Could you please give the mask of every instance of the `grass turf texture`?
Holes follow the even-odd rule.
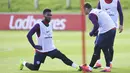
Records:
[[[1,73],[36,73],[29,70],[25,67],[24,67],[23,71],[18,70],[18,66],[21,58],[29,62],[33,62],[33,56],[34,52],[33,49],[28,42],[26,38],[27,31],[0,31],[0,41],[1,39],[0,45],[1,43],[0,50],[0,69]],[[81,48],[81,33],[79,32],[54,32],[54,41],[57,48],[64,53],[68,57],[80,65],[82,63]],[[130,51],[129,47],[130,47],[129,43],[130,39],[129,40],[130,35],[128,30],[123,30],[125,31],[121,34],[117,34],[117,36],[115,42],[115,53],[114,58],[112,72],[110,73],[129,73],[130,69],[129,70],[130,64],[129,62],[130,58]],[[61,60],[55,59],[53,60],[48,57],[45,62],[45,63],[41,65],[40,71],[36,72],[37,73],[53,73],[81,73],[79,72],[78,72],[74,69],[70,67],[63,64]],[[89,64],[93,51],[93,45],[94,38],[90,38],[87,32],[86,37],[87,44],[86,42],[87,48],[87,63]],[[105,66],[105,62],[103,56],[103,55],[101,56],[102,60],[101,59],[103,66]],[[95,72],[99,73],[99,69],[97,70],[93,70],[93,72]]]

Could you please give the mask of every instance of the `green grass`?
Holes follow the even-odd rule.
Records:
[[[33,59],[34,51],[30,44],[28,42],[26,38],[26,35],[28,31],[0,31],[0,45],[1,43],[0,50],[0,72],[3,73],[35,73],[31,71],[26,68],[23,69],[23,71],[18,70],[18,66],[21,58],[29,62],[33,62]],[[62,31],[63,32],[54,32],[54,42],[57,48],[65,54],[71,59],[75,62],[80,65],[82,64],[81,44],[81,33],[79,32],[74,32],[70,31],[66,32]],[[129,40],[130,35],[130,33],[129,35],[130,30],[124,30],[123,33],[119,34],[117,32],[117,36],[115,42],[115,53],[114,58],[112,72],[110,73],[129,73],[130,69],[129,70],[130,64],[129,62],[130,58],[130,51],[129,47],[130,47],[129,43],[130,39]],[[40,70],[41,71],[35,72],[38,73],[80,73],[82,72],[77,72],[76,69],[70,68],[72,67],[67,66],[60,61],[61,60],[55,59],[53,60],[48,57],[45,62],[45,64],[42,64]],[[87,51],[86,49],[87,55],[87,62],[89,65],[93,51],[94,42],[94,38],[88,36],[88,34],[86,31],[86,41]],[[102,54],[102,62],[103,66],[105,66],[105,62]],[[93,72],[95,72],[99,73],[100,69],[97,70],[93,70]]]
[[[11,0],[11,7],[12,8],[8,9],[8,0],[0,0],[0,12],[40,12],[45,8],[51,8],[53,11],[57,12],[61,11],[59,12],[80,12],[80,0],[71,0],[71,8],[67,9],[66,6],[66,0],[39,0],[39,8],[37,9],[34,8],[34,0]],[[122,5],[123,9],[130,9],[129,4],[130,6],[130,1],[128,0],[120,0]],[[98,0],[85,0],[85,2],[89,2],[94,6],[92,7],[96,7],[96,6],[98,2]]]

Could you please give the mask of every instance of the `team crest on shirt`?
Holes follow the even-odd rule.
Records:
[[[45,34],[45,39],[52,38],[52,36],[50,32],[51,31],[45,31],[46,33],[45,32],[46,36]]]
[[[51,31],[46,31],[46,33],[49,33]]]
[[[106,8],[105,10],[110,10],[110,8]]]
[[[111,8],[107,8],[105,9],[107,13],[111,16],[114,16],[115,14],[116,13],[112,12]]]

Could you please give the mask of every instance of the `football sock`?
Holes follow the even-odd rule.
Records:
[[[98,58],[97,63],[101,64],[100,58],[99,60]]]
[[[24,67],[25,66],[27,62],[25,60],[23,63]]]
[[[110,69],[110,67],[106,67],[106,69]]]
[[[79,66],[77,64],[73,63],[72,62],[72,67],[78,69],[79,69]]]
[[[88,66],[90,71],[91,70],[94,69],[90,66]]]

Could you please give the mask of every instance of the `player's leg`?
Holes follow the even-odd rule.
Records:
[[[100,68],[101,67],[100,56],[96,62],[94,69]],[[95,41],[95,46],[97,44],[98,36],[97,34]],[[101,49],[99,52],[99,56],[101,53]]]
[[[103,47],[105,48],[102,48],[105,58],[107,68],[108,67],[110,67],[110,54],[108,50],[108,47]]]
[[[101,49],[99,45],[95,45],[94,50],[93,56],[92,56],[90,64],[87,66],[85,65],[81,66],[83,70],[84,70],[88,72],[92,72],[92,68],[93,68],[96,62],[99,58],[100,56],[99,57],[100,52],[99,54],[100,49]]]
[[[89,66],[93,67],[98,59],[99,59],[100,55],[100,50],[101,48],[97,45],[95,45],[94,50],[94,52],[90,63]]]
[[[109,49],[110,57],[110,66],[112,69],[112,63],[114,52],[113,46],[112,45]]]
[[[41,63],[44,63],[46,57],[47,56],[41,53],[36,52],[35,56],[34,57],[34,64],[30,63],[29,63],[25,61],[21,64],[23,64],[23,66],[25,66],[29,69],[33,71],[36,70],[34,71],[39,70]],[[22,69],[21,68],[21,70],[22,70]]]
[[[103,47],[102,49],[105,57],[106,65],[105,69],[101,71],[104,72],[110,72],[111,71],[110,68],[110,54],[108,48],[109,47]]]
[[[103,45],[105,45],[104,42],[105,42],[105,38],[106,38],[105,34],[99,34],[97,41],[96,45],[95,43],[94,51],[91,61],[88,67],[86,67],[87,72],[88,71],[92,71],[92,69],[97,60],[99,59],[100,55],[100,51]]]
[[[100,53],[101,49],[100,44],[102,41],[103,40],[102,35],[98,35],[98,39],[97,37],[94,49],[94,52],[90,63],[88,67],[87,66],[85,70],[88,72],[91,72],[93,67],[98,59],[100,58]]]
[[[109,51],[111,46],[113,46],[115,35],[115,31],[116,33],[115,29],[113,29],[109,31],[105,34],[104,47],[102,49],[105,57],[106,63],[106,67],[103,71],[102,69],[102,72],[110,72],[111,71],[110,68],[110,60],[111,56],[110,55],[110,51]]]
[[[49,56],[52,58],[57,58],[61,60],[67,65],[72,66],[74,68],[79,69],[79,65],[78,65],[68,58],[62,53],[58,50],[56,49],[48,53],[48,57]]]
[[[112,69],[112,64],[114,52],[114,48],[113,48],[115,36],[116,36],[116,30],[114,31],[113,29],[113,32],[111,33],[113,33],[111,41],[111,44],[109,48],[110,58],[110,66]]]
[[[102,66],[101,62],[100,57],[99,58],[96,62],[96,65],[95,63],[94,69],[101,68]],[[101,52],[101,51],[100,50],[100,52]]]
[[[39,70],[39,68],[41,63],[39,64],[34,64],[26,62],[25,62],[24,66],[25,66],[29,69],[33,71],[35,71]]]
[[[110,57],[111,55],[110,61],[112,61],[113,60],[114,50],[112,45],[109,49]]]
[[[99,58],[100,56],[100,51],[101,47],[97,45],[95,45],[94,50],[94,51],[91,61],[89,65],[89,70],[92,71],[92,69],[94,66],[96,62]]]
[[[99,51],[99,57],[95,64],[94,69],[101,68],[102,67],[100,58],[101,54],[101,48]]]

